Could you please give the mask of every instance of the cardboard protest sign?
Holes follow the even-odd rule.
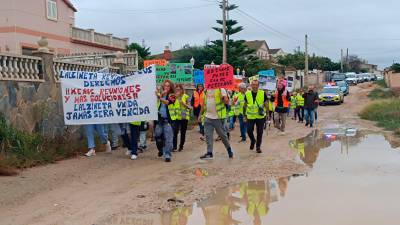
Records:
[[[175,83],[192,83],[193,81],[193,65],[189,63],[169,63],[168,65],[170,72],[170,80],[174,82]]]
[[[167,61],[163,59],[157,59],[153,60],[144,60],[144,68],[146,68],[153,64],[157,66],[165,66],[167,65]]]
[[[156,82],[157,84],[161,84],[166,80],[170,80],[170,71],[168,66],[156,66]]]
[[[239,85],[244,81],[241,79],[237,79],[235,76],[234,79],[234,83],[232,87],[226,89],[237,91],[239,91]]]
[[[157,99],[155,94],[156,88],[156,80],[155,67],[151,66],[143,70],[135,72],[127,76],[116,74],[81,71],[61,71],[60,76],[64,115],[65,125],[101,124],[118,123],[126,123],[138,121],[157,120]]]
[[[204,85],[204,71],[202,70],[195,70],[194,73],[193,80],[194,78],[194,83],[195,85],[202,84]]]
[[[205,68],[204,72],[205,88],[208,89],[229,88],[231,88],[234,84],[233,72],[233,68],[232,66],[228,64],[223,64],[225,65],[220,65],[219,67],[213,68]]]
[[[249,82],[249,83],[254,80],[259,80],[259,76],[257,75],[253,76],[248,78]]]
[[[261,70],[263,71],[259,71],[258,74],[260,76],[275,76],[275,71],[273,70]]]

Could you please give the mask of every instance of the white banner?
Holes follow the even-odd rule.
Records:
[[[143,70],[130,74],[127,76],[116,74],[79,71],[61,71],[60,75],[64,114],[65,125],[101,124],[120,123],[126,123],[140,121],[158,120],[157,99],[155,94],[156,88],[156,73],[154,65]]]

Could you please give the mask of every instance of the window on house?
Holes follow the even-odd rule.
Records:
[[[55,20],[55,22],[58,18],[57,9],[57,4],[56,0],[46,0],[46,4],[47,18],[50,20]]]

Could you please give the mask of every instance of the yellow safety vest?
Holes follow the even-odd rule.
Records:
[[[179,99],[176,99],[175,103],[173,105],[174,111],[175,109],[176,120],[189,120],[190,118],[190,109],[183,106],[183,104],[181,106]],[[189,104],[188,103],[189,96],[186,94],[182,94],[184,95],[180,98],[182,102],[184,102],[185,104]]]
[[[298,107],[299,106],[304,106],[304,99],[302,95],[301,94],[297,94],[296,99]]]
[[[264,91],[260,90],[257,93],[255,102],[253,99],[252,92],[250,90],[246,92],[246,96],[247,106],[246,113],[247,119],[263,119],[266,115],[264,104],[264,98],[265,94]],[[263,112],[260,116],[260,110],[264,111]]]
[[[175,121],[176,119],[177,118],[175,109],[174,104],[170,104],[169,106],[168,104],[168,108],[167,106],[169,114],[172,121]],[[160,108],[161,102],[162,101],[158,100],[157,105],[158,105],[158,109]]]
[[[239,115],[243,115],[245,100],[245,94],[244,94],[240,92],[234,95],[234,99],[237,98],[237,103],[235,106],[234,104],[232,105],[234,113],[234,115],[238,116]]]
[[[216,109],[218,116],[219,119],[226,119],[227,113],[226,107],[223,101],[222,100],[222,96],[221,91],[220,89],[216,89],[215,92],[214,97],[216,105]],[[207,110],[207,101],[208,91],[205,95],[205,101],[204,99],[205,105],[205,109],[203,113],[203,116],[204,118]]]

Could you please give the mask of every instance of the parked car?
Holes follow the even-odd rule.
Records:
[[[375,74],[371,74],[371,81],[377,81],[377,76]]]
[[[377,76],[376,74],[376,79],[379,80],[383,80],[384,79],[383,75],[378,74]]]
[[[337,87],[338,86],[345,96],[347,96],[349,93],[349,84],[347,82],[343,81],[338,81],[340,82],[336,82]]]
[[[357,82],[359,83],[363,83],[364,81],[363,75],[361,74],[356,74]]]
[[[333,74],[331,78],[331,82],[345,81],[346,79],[346,74],[340,73],[337,73]]]
[[[341,87],[335,86],[331,87],[324,87],[320,94],[319,93],[319,98],[320,102],[319,103],[320,105],[335,104],[342,104],[344,101],[344,95],[340,88]]]
[[[358,81],[355,74],[346,74],[346,80],[344,80],[348,83],[346,84],[353,85],[357,85]]]

